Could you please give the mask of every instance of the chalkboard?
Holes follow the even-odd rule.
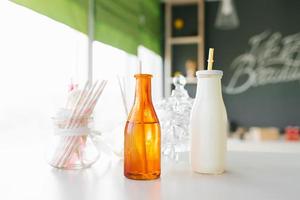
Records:
[[[224,100],[227,108],[228,115],[230,120],[242,126],[248,127],[253,126],[275,126],[281,128],[291,125],[296,125],[300,126],[300,0],[235,0],[238,18],[240,22],[240,26],[233,30],[219,30],[214,26],[219,2],[206,2],[205,48],[215,47],[215,68],[224,71],[224,75],[222,80]]]

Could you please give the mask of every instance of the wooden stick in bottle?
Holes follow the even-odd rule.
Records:
[[[213,61],[214,53],[214,48],[210,48],[209,51],[209,56],[207,61],[208,63],[207,70],[212,70],[214,59]]]

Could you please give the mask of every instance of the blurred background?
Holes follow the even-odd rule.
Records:
[[[171,79],[175,76],[184,75],[186,82],[185,87],[190,97],[195,98],[197,80],[194,73],[198,70],[205,69],[209,46],[215,48],[215,69],[224,70],[222,82],[224,99],[230,121],[229,142],[229,149],[244,151],[300,152],[300,81],[300,2],[296,0],[149,0],[108,1],[104,0],[75,0],[71,1],[53,0],[42,1],[36,0],[14,0],[10,1],[0,0],[0,134],[6,134],[13,131],[17,138],[28,137],[27,130],[32,130],[31,136],[42,137],[53,127],[50,119],[54,114],[56,109],[65,103],[68,87],[71,83],[82,84],[88,79],[108,79],[109,82],[99,102],[95,116],[97,128],[105,132],[110,132],[126,120],[117,77],[123,77],[126,81],[128,105],[130,108],[134,95],[134,81],[133,74],[137,73],[139,59],[142,63],[143,72],[153,74],[153,99],[156,104],[169,97],[174,86]]]

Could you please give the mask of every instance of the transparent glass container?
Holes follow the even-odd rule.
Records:
[[[188,129],[191,111],[193,103],[193,99],[189,97],[187,90],[184,87],[186,83],[185,76],[179,75],[173,78],[173,83],[175,88],[172,92],[170,97],[165,99],[157,104],[156,107],[161,126],[162,132],[162,152],[165,157],[172,160],[177,161],[181,160],[181,153],[189,152],[190,148],[190,137]]]
[[[81,117],[82,118],[72,119],[74,125],[70,127],[70,119],[66,118],[52,118],[53,122],[54,129],[54,133],[50,138],[47,150],[47,160],[50,165],[56,168],[65,169],[81,169],[89,167],[95,163],[99,159],[100,155],[99,147],[97,149],[97,141],[101,136],[97,135],[92,129],[93,125],[93,118],[89,118]]]
[[[160,158],[161,152],[160,145],[161,147],[160,138],[160,125],[152,103],[151,90],[151,81],[152,75],[148,74],[135,74],[136,82],[135,101],[130,113],[125,127],[124,136],[124,175],[129,179],[148,180],[155,179],[160,177]]]

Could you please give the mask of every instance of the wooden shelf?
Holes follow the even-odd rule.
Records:
[[[185,37],[177,37],[169,38],[167,42],[172,45],[173,44],[197,44],[201,42],[202,42],[202,37],[196,36],[187,36]]]
[[[196,56],[193,55],[194,58],[197,59],[197,66],[198,66],[197,70],[203,69],[204,63],[204,33],[205,29],[204,24],[204,4],[205,4],[204,0],[164,0],[165,4],[165,43],[164,66],[164,75],[165,79],[164,88],[164,96],[166,97],[170,96],[172,87],[172,80],[171,76],[173,75],[174,71],[174,64],[172,59],[175,54],[175,50],[179,48],[188,49],[192,46],[197,45],[197,49]],[[194,6],[197,6],[197,12],[198,14],[194,17],[197,17],[197,31],[193,31],[190,35],[188,34],[183,34],[182,35],[174,34],[179,36],[174,38],[172,27],[172,12],[173,6],[184,6],[189,5],[194,4]],[[198,83],[196,77],[191,79],[187,79],[187,84],[192,84],[194,85]],[[188,51],[181,51],[183,54]],[[189,55],[183,55],[186,57],[190,57]],[[184,66],[183,62],[181,62],[181,66]],[[183,71],[182,69],[177,71]],[[176,56],[178,54],[178,50],[177,52]]]

